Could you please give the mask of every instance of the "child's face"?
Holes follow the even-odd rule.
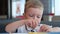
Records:
[[[42,16],[43,12],[44,11],[39,8],[28,8],[25,14],[25,18],[30,19],[37,20],[38,22],[39,23],[40,23]]]

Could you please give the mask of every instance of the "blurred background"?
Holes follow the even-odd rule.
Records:
[[[23,16],[25,5],[25,3],[29,0],[0,0],[0,32],[2,33],[3,32],[4,34],[5,30],[5,26],[10,23],[13,22],[20,20]],[[44,24],[44,23],[50,25],[54,26],[52,27],[58,27],[56,26],[60,27],[60,0],[40,0],[44,5],[44,11],[41,23]]]

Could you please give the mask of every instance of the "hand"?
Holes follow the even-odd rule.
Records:
[[[49,31],[53,29],[49,26],[49,25],[43,24],[38,32],[51,32]]]
[[[38,24],[38,21],[36,20],[30,19],[26,19],[25,22],[26,25],[34,29]]]

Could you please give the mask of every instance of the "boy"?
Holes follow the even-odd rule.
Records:
[[[17,21],[7,25],[5,30],[8,32],[15,32],[16,30],[17,29],[19,33],[23,33],[34,32],[52,32],[49,30],[53,30],[52,29],[49,25],[41,24],[40,23],[42,17],[43,11],[44,7],[43,9],[43,4],[38,0],[31,0],[27,1],[25,8],[24,17],[25,18],[19,21]]]

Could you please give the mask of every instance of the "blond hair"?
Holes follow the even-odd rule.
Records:
[[[41,0],[28,0],[26,3],[25,7],[25,11],[24,11],[25,13],[27,9],[30,8],[37,8],[44,9],[43,6],[43,4],[39,1]]]

